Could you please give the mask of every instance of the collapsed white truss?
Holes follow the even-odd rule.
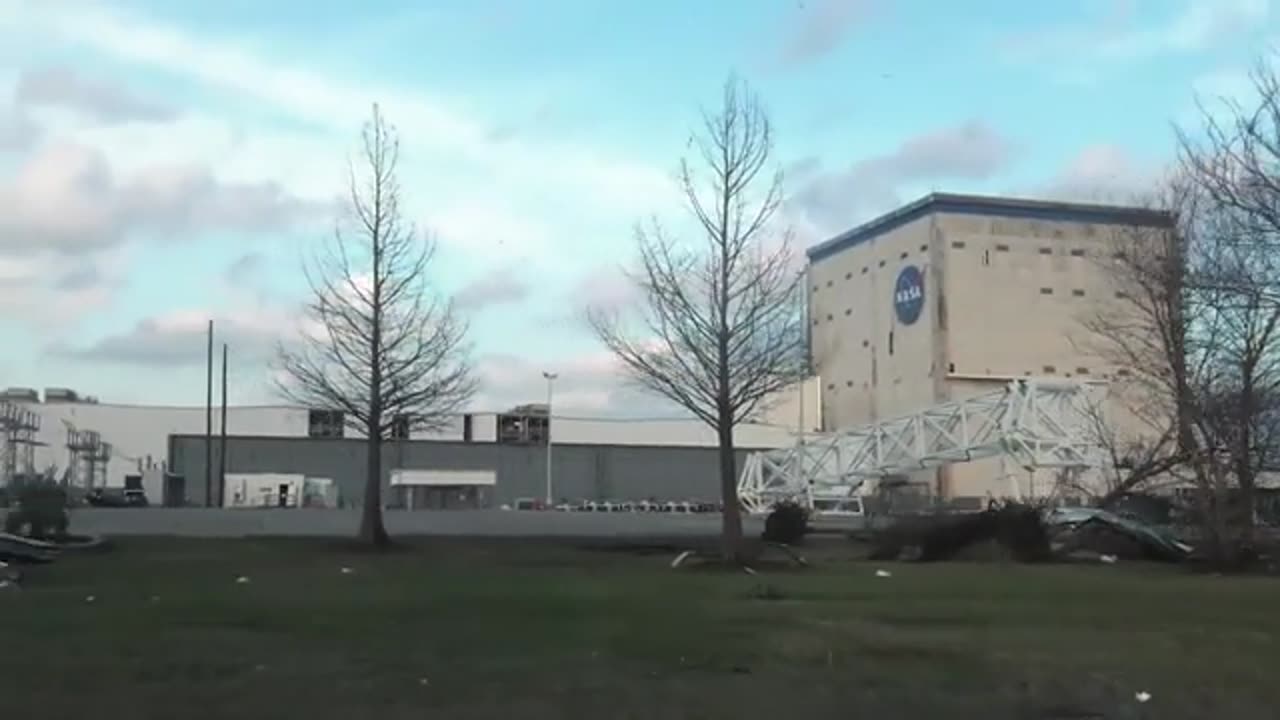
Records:
[[[764,512],[781,499],[793,499],[812,507],[814,498],[834,499],[866,494],[874,488],[874,480],[982,458],[1006,455],[1025,468],[1095,468],[1100,460],[1094,419],[1098,404],[1097,383],[1031,379],[1011,381],[1001,389],[967,399],[937,405],[914,414],[843,431],[804,438],[793,447],[749,454],[739,479],[739,497],[750,512]]]

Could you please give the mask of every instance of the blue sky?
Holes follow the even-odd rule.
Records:
[[[541,398],[541,369],[559,370],[558,405],[587,416],[626,413],[647,405],[619,389],[610,361],[576,318],[587,304],[626,301],[616,267],[630,256],[632,224],[651,212],[677,223],[681,214],[670,179],[691,127],[731,70],[749,80],[770,108],[777,135],[777,162],[787,170],[787,220],[806,245],[933,189],[1062,198],[1123,199],[1149,185],[1173,156],[1173,125],[1195,123],[1195,99],[1243,93],[1248,67],[1277,41],[1278,17],[1266,0],[1082,0],[1058,3],[831,0],[648,1],[516,0],[341,2],[0,0],[0,321],[11,349],[0,358],[0,384],[72,386],[108,401],[187,404],[203,402],[203,322],[214,317],[233,354],[231,402],[271,402],[263,359],[295,322],[301,290],[298,258],[329,229],[348,156],[371,103],[378,102],[403,136],[403,181],[412,219],[439,239],[438,284],[465,302],[483,386],[478,410]]]

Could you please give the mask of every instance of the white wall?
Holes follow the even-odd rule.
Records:
[[[66,449],[67,423],[82,431],[98,431],[103,441],[113,445],[113,458],[108,464],[107,485],[122,486],[126,474],[138,472],[139,460],[145,466],[148,455],[155,465],[167,460],[169,436],[175,434],[199,434],[205,432],[205,408],[71,403],[25,404],[41,417],[41,428],[36,439],[45,444],[35,450],[36,470],[41,471],[50,465],[56,465],[60,474],[68,465],[70,452]],[[303,409],[278,406],[228,407],[227,428],[229,434],[269,436],[305,436],[307,429],[307,412]],[[220,427],[220,411],[215,407],[213,417],[213,432],[218,434]]]
[[[35,470],[41,471],[53,464],[60,475],[70,462],[66,444],[68,423],[82,431],[98,431],[103,441],[113,445],[113,456],[107,466],[107,486],[122,487],[125,475],[139,472],[149,461],[157,466],[167,461],[169,435],[205,433],[205,411],[203,407],[183,407],[120,405],[89,403],[23,403],[42,418],[37,440],[44,444],[35,451]],[[714,433],[702,423],[692,420],[637,421],[564,418],[555,417],[552,424],[553,442],[572,444],[711,446],[717,442]],[[308,415],[306,409],[283,406],[228,407],[227,430],[229,435],[300,437],[307,435]],[[779,448],[794,443],[795,419],[784,425],[751,424],[739,426],[735,439],[742,448]],[[496,415],[487,413],[472,415],[473,442],[493,442],[496,437]],[[462,440],[462,417],[440,432],[414,432],[414,439]],[[220,409],[213,409],[213,433],[220,432]],[[816,396],[806,409],[808,416],[819,411]],[[360,436],[347,428],[347,437]]]

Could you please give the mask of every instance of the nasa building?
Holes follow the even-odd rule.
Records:
[[[808,309],[812,370],[822,383],[822,429],[828,432],[870,425],[996,390],[1021,377],[1109,380],[1128,372],[1103,362],[1083,323],[1120,292],[1098,259],[1111,257],[1110,243],[1122,227],[1168,227],[1167,214],[1140,208],[934,193],[811,248],[808,252]],[[998,457],[918,471],[905,480],[945,499],[1006,495],[1008,472]],[[1031,477],[1029,483],[1053,481]]]

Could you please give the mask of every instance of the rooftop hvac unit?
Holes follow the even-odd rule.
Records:
[[[47,387],[44,391],[44,399],[46,403],[59,402],[77,402],[79,398],[77,393],[73,389],[62,387]]]
[[[40,398],[36,389],[24,387],[11,387],[6,389],[0,394],[0,398],[9,400],[35,402],[39,402]]]

